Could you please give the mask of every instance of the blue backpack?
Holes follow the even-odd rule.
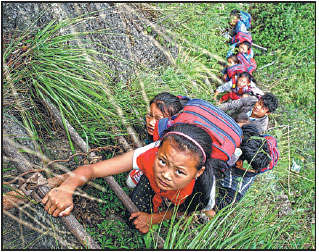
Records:
[[[247,30],[251,28],[251,15],[248,13],[244,11],[240,11],[240,19],[245,25],[247,29]]]

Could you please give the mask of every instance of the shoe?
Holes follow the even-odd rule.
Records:
[[[126,180],[126,184],[131,188],[135,188],[138,183],[140,179],[143,174],[143,172],[139,170],[132,170],[129,174]]]

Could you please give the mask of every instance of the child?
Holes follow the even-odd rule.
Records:
[[[240,99],[243,94],[251,91],[254,94],[264,94],[261,90],[257,88],[254,82],[252,82],[252,77],[249,73],[245,72],[239,74],[237,78],[234,75],[231,80],[227,82],[223,85],[218,87],[213,97],[214,100],[217,100],[217,95],[222,92],[231,91],[223,96],[217,104],[218,105],[220,105],[223,101],[227,101],[229,99],[235,100]]]
[[[149,144],[153,142],[153,134],[156,122],[161,119],[166,117],[170,117],[174,115],[180,111],[189,99],[186,97],[178,97],[174,95],[167,92],[162,92],[154,97],[149,104],[149,112],[146,114],[145,121],[147,133],[147,138],[145,141],[146,144]],[[132,170],[129,174],[126,181],[127,185],[131,188],[135,187],[143,173],[142,171],[138,170]]]
[[[245,55],[248,59],[250,59],[254,57],[254,55],[253,51],[251,47],[251,43],[247,42],[249,41],[245,41],[241,43],[239,43],[238,48],[238,54],[240,54],[240,53]]]
[[[150,102],[149,105],[149,111],[146,116],[145,118],[147,134],[148,134],[147,140],[144,142],[147,144],[153,142],[153,138],[152,138],[155,125],[158,120],[166,117],[170,117],[174,115],[182,109],[184,104],[190,99],[184,98],[186,97],[181,98],[167,92],[162,92],[154,97]]]
[[[135,227],[142,233],[148,233],[151,224],[159,224],[162,220],[169,219],[173,213],[173,208],[166,211],[159,211],[164,198],[166,198],[174,205],[180,205],[189,197],[195,200],[197,206],[201,209],[208,203],[212,186],[214,182],[214,173],[220,168],[217,160],[211,158],[212,148],[212,141],[208,133],[203,129],[195,125],[189,124],[180,124],[169,127],[161,140],[146,146],[119,156],[93,164],[81,166],[74,170],[66,180],[57,188],[53,189],[43,198],[42,203],[45,204],[45,210],[55,217],[69,215],[73,208],[72,196],[77,187],[81,186],[91,179],[113,175],[128,171],[132,169],[141,169],[144,174],[139,183],[132,193],[132,200],[140,210],[140,212],[131,213],[130,219]],[[189,211],[194,211],[196,207],[193,204]]]
[[[230,49],[226,57],[227,58],[233,53],[238,43],[240,43],[244,41],[249,41],[247,42],[252,43],[252,37],[248,30],[250,27],[251,17],[249,13],[242,11],[236,10],[236,9],[231,12],[230,18],[230,22],[229,23],[233,28],[230,35],[232,36],[232,38],[230,42]]]
[[[215,209],[219,210],[223,208],[232,203],[237,202],[245,195],[249,188],[252,184],[255,178],[260,172],[263,168],[267,167],[270,163],[270,150],[267,141],[264,137],[260,136],[257,129],[252,125],[244,125],[242,128],[244,134],[243,141],[240,147],[242,153],[235,165],[231,167],[231,169],[225,172],[225,176],[222,181],[218,183],[219,191],[218,195],[216,199],[216,204]],[[260,137],[259,138],[253,138],[255,137]]]
[[[251,96],[237,100],[236,100],[221,104],[218,108],[223,111],[229,114],[233,119],[237,115],[241,113],[245,113],[248,115],[250,123],[254,125],[258,129],[259,133],[264,133],[267,129],[269,120],[268,116],[276,110],[278,106],[278,99],[273,93],[267,93],[259,98],[255,96]]]
[[[223,75],[222,79],[226,82],[230,80],[235,74],[238,74],[246,71],[246,69],[244,65],[240,63],[236,55],[232,55],[227,58],[227,63],[226,68],[222,71]]]
[[[253,59],[253,52],[251,48],[251,44],[249,42],[245,41],[239,44],[239,51],[236,55],[240,63],[241,64],[245,67],[247,72],[250,74],[252,74],[252,72],[256,70],[257,66],[255,59]]]
[[[249,13],[242,11],[236,10],[238,9],[233,9],[230,14],[230,21],[229,23],[233,30],[230,35],[233,36],[240,32],[248,32],[248,31],[251,27],[251,17]]]

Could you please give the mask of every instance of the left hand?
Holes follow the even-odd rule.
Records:
[[[146,234],[149,231],[151,223],[151,214],[150,214],[143,212],[134,212],[136,213],[132,213],[129,219],[129,220],[136,219],[133,221],[133,225],[134,223],[136,229],[137,229],[142,233]]]

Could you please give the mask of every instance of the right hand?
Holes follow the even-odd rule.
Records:
[[[66,216],[70,214],[74,207],[72,198],[73,192],[72,192],[68,189],[62,186],[60,186],[49,191],[43,199],[42,202],[45,206],[44,208],[48,213],[54,217],[60,216]]]
[[[148,213],[142,212],[136,212],[132,213],[129,219],[134,221],[132,223],[136,226],[134,227],[140,231],[140,232],[145,234],[149,231],[150,227],[151,219],[152,219],[152,215]]]

